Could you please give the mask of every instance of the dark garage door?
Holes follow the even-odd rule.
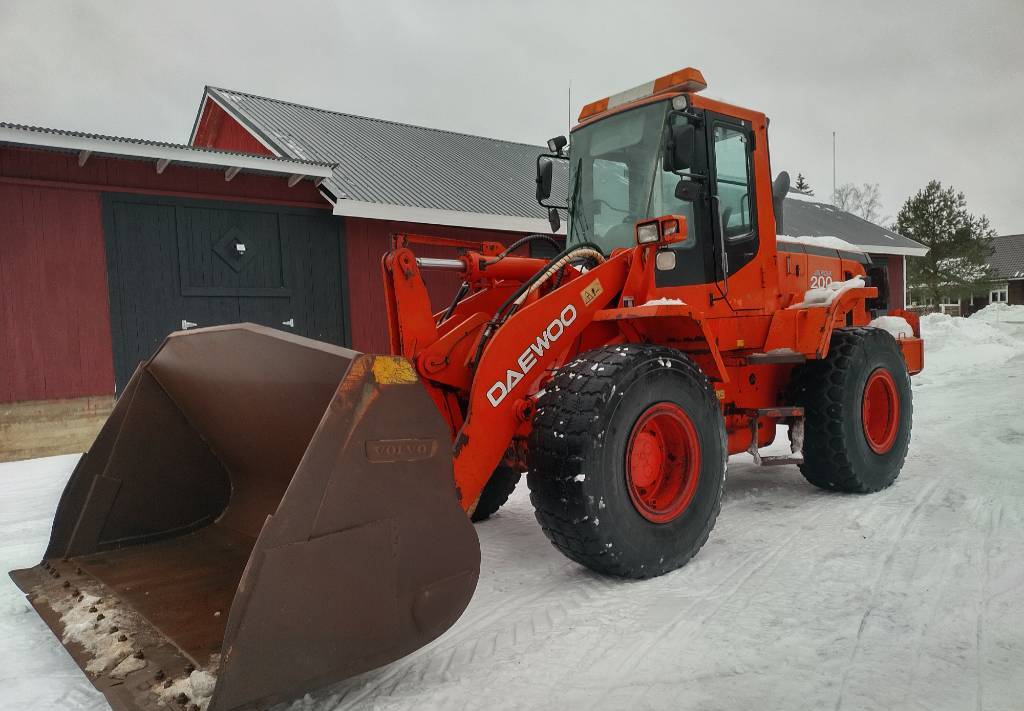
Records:
[[[141,196],[108,194],[103,199],[115,376],[119,393],[140,361],[148,358],[166,335],[175,330],[247,321],[343,346],[346,339],[341,233],[343,221],[322,211]]]

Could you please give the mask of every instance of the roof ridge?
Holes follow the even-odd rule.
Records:
[[[461,136],[489,141],[533,148],[545,149],[543,145],[486,136],[470,133],[437,128],[410,123],[355,114],[303,104],[278,98],[265,96],[227,88],[208,85],[207,88],[219,92],[235,94],[257,99],[315,111],[322,113],[350,117],[385,124],[409,127],[439,133],[457,136]]]

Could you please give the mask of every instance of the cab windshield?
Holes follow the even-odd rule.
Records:
[[[671,173],[662,171],[662,146],[666,120],[669,114],[669,101],[662,101],[634,108],[595,122],[574,131],[571,136],[569,156],[569,203],[567,235],[569,243],[594,242],[607,254],[617,247],[631,247],[635,244],[634,227],[638,220],[668,214],[680,214],[691,217],[691,204],[678,200],[674,193],[678,178]]]

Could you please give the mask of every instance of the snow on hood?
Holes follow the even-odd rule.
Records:
[[[791,305],[788,309],[798,309],[822,307],[830,305],[839,295],[852,288],[860,288],[865,286],[865,280],[860,277],[855,277],[849,280],[841,282],[831,282],[826,287],[814,288],[806,291],[802,301]]]

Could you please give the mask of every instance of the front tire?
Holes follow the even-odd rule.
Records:
[[[599,348],[582,355],[559,370],[539,400],[528,447],[529,456],[528,481],[537,520],[553,545],[569,558],[601,573],[633,578],[655,577],[686,564],[705,543],[719,513],[724,486],[727,455],[726,436],[721,410],[709,381],[691,360],[675,349],[650,345],[624,345]]]
[[[489,519],[495,513],[505,504],[515,488],[521,477],[521,471],[501,463],[495,470],[482,491],[470,520],[475,523]]]
[[[909,375],[897,343],[888,332],[873,328],[838,329],[833,334],[828,355],[825,359],[804,364],[794,371],[795,402],[805,407],[805,420],[802,473],[809,482],[821,488],[856,493],[876,492],[891,485],[899,475],[908,450],[912,425],[912,395]]]

